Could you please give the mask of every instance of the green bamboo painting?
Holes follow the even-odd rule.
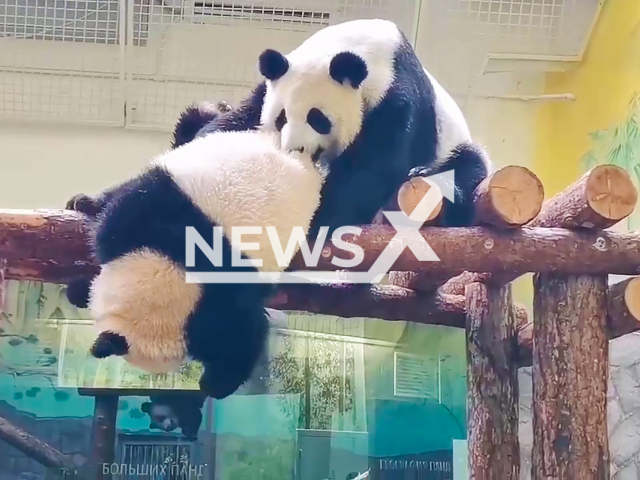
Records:
[[[581,161],[583,167],[586,171],[598,165],[607,163],[616,165],[626,170],[630,175],[637,189],[640,185],[640,92],[634,92],[629,103],[626,117],[623,122],[604,130],[598,130],[589,134],[593,146],[582,156]],[[640,213],[637,209],[627,220],[627,228],[634,230],[640,228]]]

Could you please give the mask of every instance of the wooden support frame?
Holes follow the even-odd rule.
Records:
[[[533,370],[533,437],[532,480],[561,479],[609,479],[609,452],[607,422],[608,340],[606,334],[606,277],[572,276],[537,274],[535,278]]]
[[[389,225],[364,225],[361,234],[346,241],[364,248],[364,261],[353,271],[366,271],[386,248],[398,249],[390,285],[362,286],[303,285],[285,286],[270,307],[352,317],[370,317],[467,328],[469,336],[469,388],[471,396],[469,411],[470,465],[473,478],[518,478],[516,368],[525,365],[534,366],[534,422],[538,438],[534,449],[533,478],[608,478],[608,446],[606,438],[606,361],[600,358],[607,353],[608,340],[640,329],[640,276],[606,288],[606,274],[640,275],[640,232],[618,233],[605,230],[631,214],[637,202],[637,192],[626,171],[612,165],[603,165],[590,170],[574,184],[544,203],[540,181],[527,168],[508,166],[491,175],[475,192],[476,226],[465,228],[438,228],[440,206],[420,233],[442,261],[420,263],[402,243],[389,246],[397,233]],[[88,227],[82,215],[62,210],[0,210],[0,258],[6,258],[5,278],[65,283],[74,277],[98,272],[90,256]],[[113,439],[106,432],[112,429],[118,404],[99,404],[92,436],[97,448],[93,462],[112,457]],[[530,321],[523,306],[511,304],[509,283],[526,272],[536,272],[535,322]],[[428,192],[427,183],[416,180],[400,190],[396,205],[406,210],[420,201],[419,191]],[[315,270],[338,270],[331,262],[333,257],[345,258],[345,252],[328,243]],[[584,363],[595,348],[599,351],[593,384]],[[579,341],[574,338],[576,326],[585,330]],[[568,410],[576,419],[564,422]],[[589,385],[585,401],[581,385]],[[569,386],[560,392],[556,389],[560,384]],[[293,268],[307,267],[294,262]]]
[[[474,480],[490,480],[496,478],[503,480],[520,480],[520,461],[518,431],[518,389],[517,366],[512,360],[516,354],[517,344],[517,333],[510,285],[501,286],[472,283],[466,289],[467,322],[466,326],[467,340],[468,430],[469,454],[469,479]]]

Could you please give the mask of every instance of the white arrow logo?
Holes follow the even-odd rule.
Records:
[[[420,232],[420,229],[444,197],[454,203],[455,195],[454,170],[429,177],[420,177],[432,187],[408,216],[402,212],[383,212],[397,232],[371,267],[367,272],[331,271],[260,272],[187,272],[186,277],[188,283],[317,283],[346,284],[359,283],[372,284],[379,283],[390,270],[405,248],[409,248],[418,261],[441,261]]]

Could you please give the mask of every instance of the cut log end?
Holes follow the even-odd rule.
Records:
[[[628,284],[625,290],[624,296],[624,300],[626,305],[629,312],[636,320],[640,321],[640,277],[634,277]]]
[[[598,214],[607,219],[619,221],[628,216],[633,212],[638,198],[638,193],[628,173],[623,169],[614,165],[609,165],[596,166],[590,173],[586,185],[586,196],[589,206]]]
[[[537,176],[527,168],[520,166],[507,166],[496,172],[491,178],[489,186],[489,194],[493,208],[506,224],[516,226],[524,225],[537,216],[544,200],[544,188]]]
[[[442,195],[439,188],[436,184],[421,177],[416,177],[404,183],[399,190],[397,197],[398,205],[403,213],[411,218],[417,206],[430,191],[434,189],[430,194],[436,195],[439,200],[436,206],[429,215],[426,221],[433,220],[440,214],[442,207]]]

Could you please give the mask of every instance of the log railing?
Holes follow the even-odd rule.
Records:
[[[395,229],[383,224],[364,226],[361,234],[347,240],[364,248],[364,261],[352,270],[367,271],[385,248],[398,248],[398,257],[385,285],[286,285],[270,305],[275,308],[349,317],[356,316],[444,325],[466,329],[468,338],[469,432],[469,470],[472,479],[517,479],[519,472],[516,368],[533,364],[535,442],[532,462],[533,478],[608,478],[608,447],[606,425],[607,340],[640,330],[640,277],[634,277],[608,288],[607,274],[640,275],[640,232],[619,233],[607,230],[631,214],[637,202],[637,192],[626,171],[612,165],[602,165],[590,171],[563,192],[544,202],[542,184],[527,168],[511,166],[498,170],[481,184],[475,194],[476,213],[475,226],[464,228],[439,228],[440,203],[420,232],[441,261],[420,263],[403,244],[394,245]],[[5,278],[65,283],[75,276],[97,272],[88,247],[87,227],[81,215],[63,210],[0,210],[0,258],[6,259]],[[534,321],[528,318],[525,307],[512,303],[510,282],[529,271],[535,273]],[[416,179],[402,187],[394,203],[408,213],[433,185]],[[345,252],[328,242],[315,269],[338,270],[330,261],[334,255],[345,258]]]

